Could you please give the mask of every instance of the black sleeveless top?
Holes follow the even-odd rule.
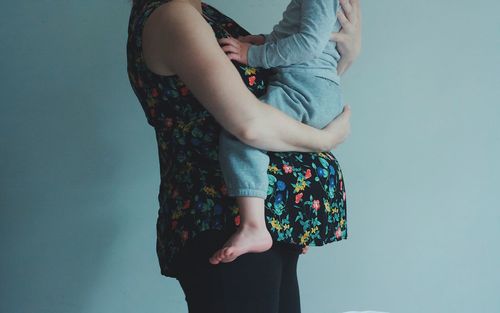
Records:
[[[159,207],[156,225],[157,233],[156,248],[162,275],[176,277],[172,264],[175,257],[189,239],[206,230],[234,231],[239,224],[239,217],[235,199],[228,196],[218,161],[218,138],[221,127],[190,91],[177,75],[163,76],[155,74],[146,67],[142,54],[141,32],[145,21],[156,8],[171,0],[149,1],[140,1],[132,8],[129,21],[127,50],[128,72],[130,83],[144,111],[147,121],[154,129],[158,146],[161,182],[158,195]],[[304,245],[319,246],[347,238],[346,209],[346,194],[341,168],[332,153],[270,153],[270,164],[268,169],[269,185],[266,203],[266,223],[274,241],[299,247]],[[243,36],[249,33],[234,21],[208,4],[202,3],[203,15],[212,28],[217,38]],[[233,62],[246,86],[258,97],[265,93],[269,71]]]

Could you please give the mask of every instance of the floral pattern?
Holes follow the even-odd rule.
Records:
[[[131,85],[144,111],[148,123],[154,128],[157,142],[160,167],[159,209],[156,225],[157,233],[156,248],[162,275],[175,277],[175,271],[172,266],[175,257],[189,239],[206,230],[214,229],[232,232],[238,227],[240,220],[235,199],[228,196],[218,161],[218,138],[221,127],[196,99],[189,89],[177,75],[160,76],[148,70],[143,60],[141,34],[144,23],[153,10],[169,0],[140,2],[132,7],[129,23],[127,49],[128,73]],[[346,195],[343,176],[337,160],[330,152],[314,153],[283,152],[279,153],[269,153],[270,163],[268,170],[269,184],[266,211],[267,226],[275,241],[300,246],[310,245],[319,246],[347,238],[346,207]],[[210,5],[202,3],[203,15],[212,28],[217,38],[242,36],[249,34],[234,21]],[[270,71],[233,62],[247,87],[258,97],[265,93]]]

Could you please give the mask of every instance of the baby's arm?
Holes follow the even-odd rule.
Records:
[[[336,0],[303,0],[301,6],[301,16],[299,32],[282,39],[279,39],[275,41],[269,40],[264,44],[259,46],[250,46],[248,50],[248,65],[255,67],[272,68],[272,67],[289,65],[306,62],[319,56],[322,52],[330,39],[332,30],[337,18],[334,6],[337,7]]]
[[[277,30],[281,29],[286,22],[286,13],[290,8],[293,4],[293,1],[291,1],[285,10],[283,14],[282,18],[273,28],[272,32],[268,34],[261,34],[262,37],[263,35],[264,41],[265,42],[274,42],[278,39],[277,36]]]

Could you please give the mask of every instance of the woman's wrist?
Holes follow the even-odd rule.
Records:
[[[339,143],[338,140],[335,135],[327,131],[323,130],[321,130],[321,138],[318,140],[316,149],[313,151],[320,152],[329,151],[335,148],[338,143]]]

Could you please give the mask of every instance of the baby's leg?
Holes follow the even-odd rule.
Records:
[[[269,163],[269,158],[266,152],[246,145],[225,131],[222,131],[219,144],[219,158],[222,171],[227,187],[229,195],[236,197],[240,212],[240,226],[236,232],[220,250],[216,251],[210,259],[211,264],[216,264],[220,262],[230,262],[242,254],[249,252],[262,252],[272,247],[272,239],[266,227],[264,201],[267,196],[268,183],[267,170]],[[302,120],[305,112],[300,101],[305,101],[299,93],[279,81],[269,83],[267,94],[261,98],[262,101],[274,106],[295,119]]]
[[[242,254],[249,252],[264,252],[272,247],[272,238],[266,227],[264,205],[268,187],[267,169],[269,162],[266,152],[247,145],[225,131],[220,135],[219,154],[220,163],[229,195],[235,197],[239,208],[240,216],[240,224],[236,232],[229,239],[222,248],[215,252],[209,260],[213,265],[222,262],[230,262]]]
[[[300,81],[303,87],[302,93],[307,100],[302,104],[306,112],[307,112],[303,122],[315,128],[323,128],[342,112],[344,104],[340,85],[330,79],[317,76],[308,75],[306,76],[296,76],[296,81]]]

